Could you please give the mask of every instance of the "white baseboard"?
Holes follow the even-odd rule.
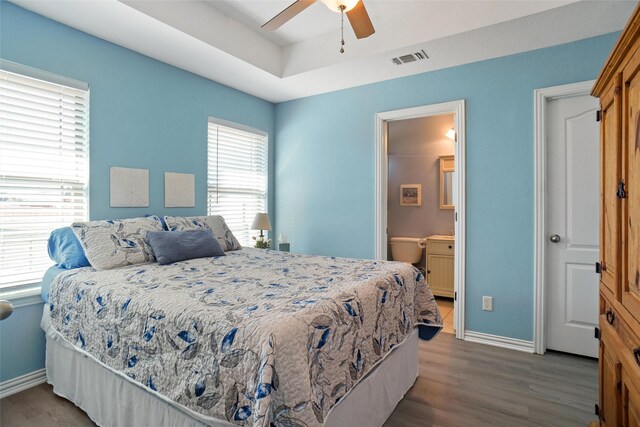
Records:
[[[534,345],[532,341],[518,339],[506,337],[483,333],[466,330],[464,333],[464,340],[466,341],[490,345],[498,347],[530,353],[534,353]]]
[[[0,383],[0,399],[4,398],[40,384],[46,382],[46,371],[44,368],[6,381]]]

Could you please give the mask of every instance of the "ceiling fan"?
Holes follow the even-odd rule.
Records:
[[[342,36],[340,53],[344,53],[344,24],[344,14],[346,13],[348,19],[357,38],[360,39],[368,37],[373,34],[375,30],[362,0],[319,0],[323,3],[331,10],[341,14],[341,28]],[[272,31],[277,29],[318,0],[297,0],[261,27],[267,30]]]

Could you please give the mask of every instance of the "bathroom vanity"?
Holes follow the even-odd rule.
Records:
[[[454,248],[455,240],[454,236],[442,235],[434,235],[427,238],[426,247],[426,273],[427,282],[434,295],[452,298],[454,297]]]

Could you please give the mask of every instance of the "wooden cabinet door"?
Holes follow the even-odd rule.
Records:
[[[627,373],[623,369],[622,382],[622,399],[623,403],[622,408],[622,425],[626,427],[640,427],[640,394],[628,377]]]
[[[427,282],[434,295],[449,297],[454,297],[454,292],[453,286],[454,280],[454,258],[448,255],[428,254],[427,257]]]
[[[623,230],[623,263],[622,301],[627,310],[640,322],[640,50],[634,56],[626,66],[622,72],[623,86],[623,106],[624,146],[623,157],[625,161],[623,165],[624,187],[626,194],[623,200],[623,211],[622,220],[624,225]]]
[[[620,423],[620,397],[618,385],[621,380],[621,363],[604,333],[600,344],[599,365],[599,376],[600,400],[599,404],[600,408],[600,412],[601,426],[617,427]]]
[[[601,222],[600,256],[602,268],[601,281],[609,293],[609,298],[619,298],[620,278],[620,224],[621,204],[616,194],[617,189],[621,176],[621,127],[620,122],[621,100],[620,80],[619,76],[601,98],[602,121],[601,126]]]

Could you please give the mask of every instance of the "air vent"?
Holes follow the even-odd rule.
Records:
[[[406,55],[400,56],[400,60],[404,63],[414,62],[417,61],[416,57],[412,54],[408,55]]]
[[[420,60],[429,59],[429,57],[423,49],[418,52],[414,53],[392,58],[392,62],[397,65],[400,65],[418,61]]]

